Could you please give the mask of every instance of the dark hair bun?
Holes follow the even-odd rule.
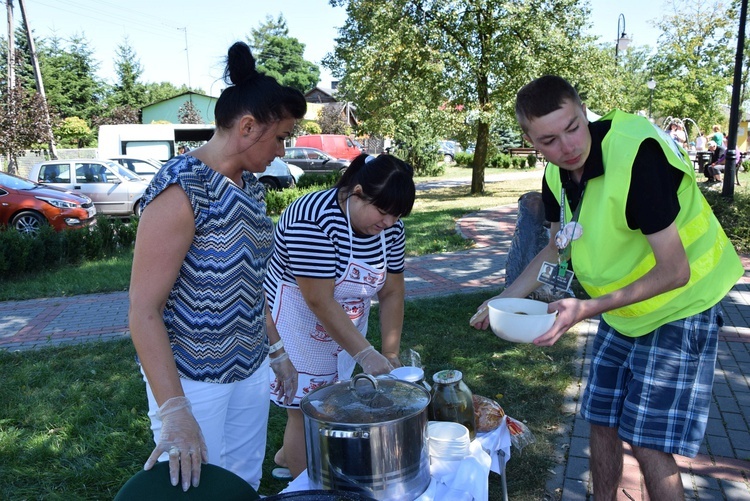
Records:
[[[238,85],[245,82],[253,79],[259,75],[256,69],[256,62],[248,45],[243,42],[235,42],[228,50],[225,72],[224,73],[224,81],[228,84]]]

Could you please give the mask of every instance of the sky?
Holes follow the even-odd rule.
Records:
[[[110,84],[116,83],[115,64],[117,47],[127,39],[140,61],[143,71],[141,82],[170,82],[178,86],[185,84],[217,97],[224,85],[221,80],[227,48],[237,40],[245,41],[253,28],[258,28],[268,15],[274,18],[283,13],[291,35],[306,45],[304,58],[321,66],[321,86],[330,87],[333,76],[319,64],[325,55],[333,51],[335,37],[347,18],[344,7],[330,7],[328,0],[216,0],[210,2],[190,0],[41,0],[25,0],[29,24],[37,39],[55,36],[65,39],[83,34],[94,52],[93,58],[99,64],[98,75]],[[624,2],[609,0],[590,0],[592,28],[590,32],[604,42],[614,43],[617,36],[619,14],[623,14],[627,34],[633,38],[633,44],[655,46],[659,33],[648,23],[660,15],[661,0],[631,0]],[[13,1],[15,24],[20,27],[22,18],[18,1]]]

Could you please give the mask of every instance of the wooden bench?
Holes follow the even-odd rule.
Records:
[[[522,147],[512,147],[507,149],[507,153],[511,156],[524,157],[525,159],[529,154],[533,154],[543,163],[547,162],[539,151],[534,148]]]

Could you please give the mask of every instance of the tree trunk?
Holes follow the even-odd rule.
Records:
[[[478,125],[478,132],[474,155],[472,163],[472,171],[471,194],[478,194],[483,193],[485,185],[485,180],[484,176],[485,172],[484,167],[487,156],[489,136],[489,124],[481,122]]]

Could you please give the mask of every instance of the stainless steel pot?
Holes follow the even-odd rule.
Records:
[[[423,493],[430,483],[429,454],[427,443],[427,408],[431,397],[424,388],[413,383],[392,379],[377,379],[367,374],[360,374],[351,379],[315,389],[303,398],[300,405],[304,418],[308,473],[311,489],[333,489],[360,492],[378,500],[411,501]]]

